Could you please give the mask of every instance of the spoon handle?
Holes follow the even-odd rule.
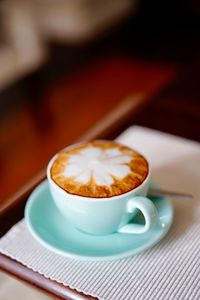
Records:
[[[154,188],[150,188],[148,192],[148,195],[151,196],[166,196],[182,198],[192,199],[193,197],[193,195],[191,194],[179,192],[163,190],[158,189]]]

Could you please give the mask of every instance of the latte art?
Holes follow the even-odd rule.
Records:
[[[87,184],[93,179],[96,184],[102,186],[109,186],[113,184],[115,177],[121,179],[128,175],[131,171],[130,167],[125,163],[130,163],[132,157],[123,153],[123,152],[118,149],[114,148],[108,149],[102,149],[93,146],[89,146],[88,148],[82,150],[77,154],[73,154],[69,155],[68,163],[64,169],[63,176],[68,177],[74,177],[74,180],[83,184]]]
[[[125,146],[112,142],[95,141],[76,146],[73,148],[60,153],[54,162],[51,168],[51,177],[58,185],[69,193],[90,197],[110,197],[125,193],[141,184],[148,174],[148,165],[145,159],[137,152]]]

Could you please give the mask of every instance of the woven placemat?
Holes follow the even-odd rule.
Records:
[[[157,245],[145,252],[135,256],[120,260],[108,262],[91,262],[74,260],[54,253],[40,245],[30,234],[23,219],[14,226],[0,241],[0,251],[46,277],[61,283],[86,294],[92,295],[102,299],[116,300],[129,299],[185,299],[200,300],[200,240],[199,236],[200,228],[200,189],[199,185],[200,171],[200,145],[197,143],[148,129],[135,126],[126,130],[118,139],[122,143],[133,147],[144,154],[151,163],[153,179],[166,189],[193,193],[194,199],[190,200],[183,200],[173,199],[175,211],[175,218],[171,229],[167,236]]]

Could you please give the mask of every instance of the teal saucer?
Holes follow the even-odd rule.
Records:
[[[47,181],[45,181],[37,187],[30,196],[27,202],[25,210],[25,219],[29,230],[35,239],[41,243],[45,247],[58,254],[77,259],[85,260],[102,261],[106,260],[121,259],[133,255],[150,248],[161,240],[167,233],[173,221],[173,208],[169,199],[165,197],[157,197],[151,198],[157,208],[159,218],[157,224],[147,233],[137,235],[133,234],[116,233],[104,236],[95,236],[84,233],[74,228],[71,224],[67,222],[57,209],[50,194]],[[134,222],[142,222],[142,216],[139,212],[135,219],[134,217]]]

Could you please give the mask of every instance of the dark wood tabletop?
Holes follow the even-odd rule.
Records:
[[[5,110],[4,117],[1,121],[0,134],[0,172],[1,188],[0,211],[0,236],[2,236],[23,217],[26,200],[32,191],[45,177],[45,169],[48,161],[55,152],[69,144],[73,143],[78,140],[86,140],[100,138],[113,139],[129,126],[136,124],[156,129],[195,140],[200,142],[200,108],[199,104],[200,94],[200,78],[199,74],[200,57],[196,50],[199,46],[199,41],[196,45],[193,38],[193,46],[198,45],[193,51],[187,52],[187,42],[184,50],[185,56],[180,50],[181,41],[172,53],[182,53],[182,57],[174,58],[169,55],[161,56],[158,50],[154,56],[149,58],[149,53],[154,50],[149,46],[147,55],[143,57],[137,53],[138,48],[129,43],[132,54],[128,51],[123,52],[117,51],[107,53],[107,49],[93,59],[73,70],[68,74],[64,74],[56,81],[48,78],[48,88],[38,94],[34,87],[35,81],[40,88],[41,80],[37,73],[30,80],[24,79],[25,85],[21,83],[4,93],[2,99],[13,98],[17,99],[9,106],[2,106]],[[85,299],[86,296],[71,289],[48,279],[0,253],[0,268],[4,271],[55,297],[62,299]],[[162,53],[170,52],[169,44],[166,40],[159,45]],[[169,41],[176,43],[175,35],[171,35]],[[140,40],[138,36],[136,31],[136,41]],[[46,72],[50,71],[47,67]],[[26,87],[28,91],[24,92]]]
[[[182,135],[188,137],[194,137],[196,131],[196,127],[189,126],[185,124],[186,120],[184,111],[182,118],[179,116],[180,123],[177,129],[174,122],[172,125],[171,120],[168,127],[164,120],[169,118],[174,113],[166,103],[165,111],[162,104],[160,109],[160,105],[161,99],[168,99],[169,95],[168,94],[165,89],[156,95],[154,94],[145,101],[145,98],[136,96],[136,102],[133,96],[130,96],[125,99],[108,114],[103,117],[99,122],[82,136],[78,139],[84,140],[96,138],[114,138],[129,125],[135,124],[137,119],[137,124],[139,124]],[[77,292],[69,288],[50,280],[39,274],[27,268],[21,264],[1,254],[0,257],[0,268],[5,271],[30,284],[35,287],[39,288],[48,294],[63,299],[86,299],[85,295]],[[43,171],[36,176],[20,190],[10,199],[8,204],[1,213],[1,226],[0,230],[1,236],[6,233],[8,229],[23,217],[24,207],[28,196],[37,184],[45,178],[45,171]],[[156,122],[154,118],[157,118],[157,114],[154,110],[161,110],[162,121]],[[93,297],[87,297],[89,299],[93,299]]]

